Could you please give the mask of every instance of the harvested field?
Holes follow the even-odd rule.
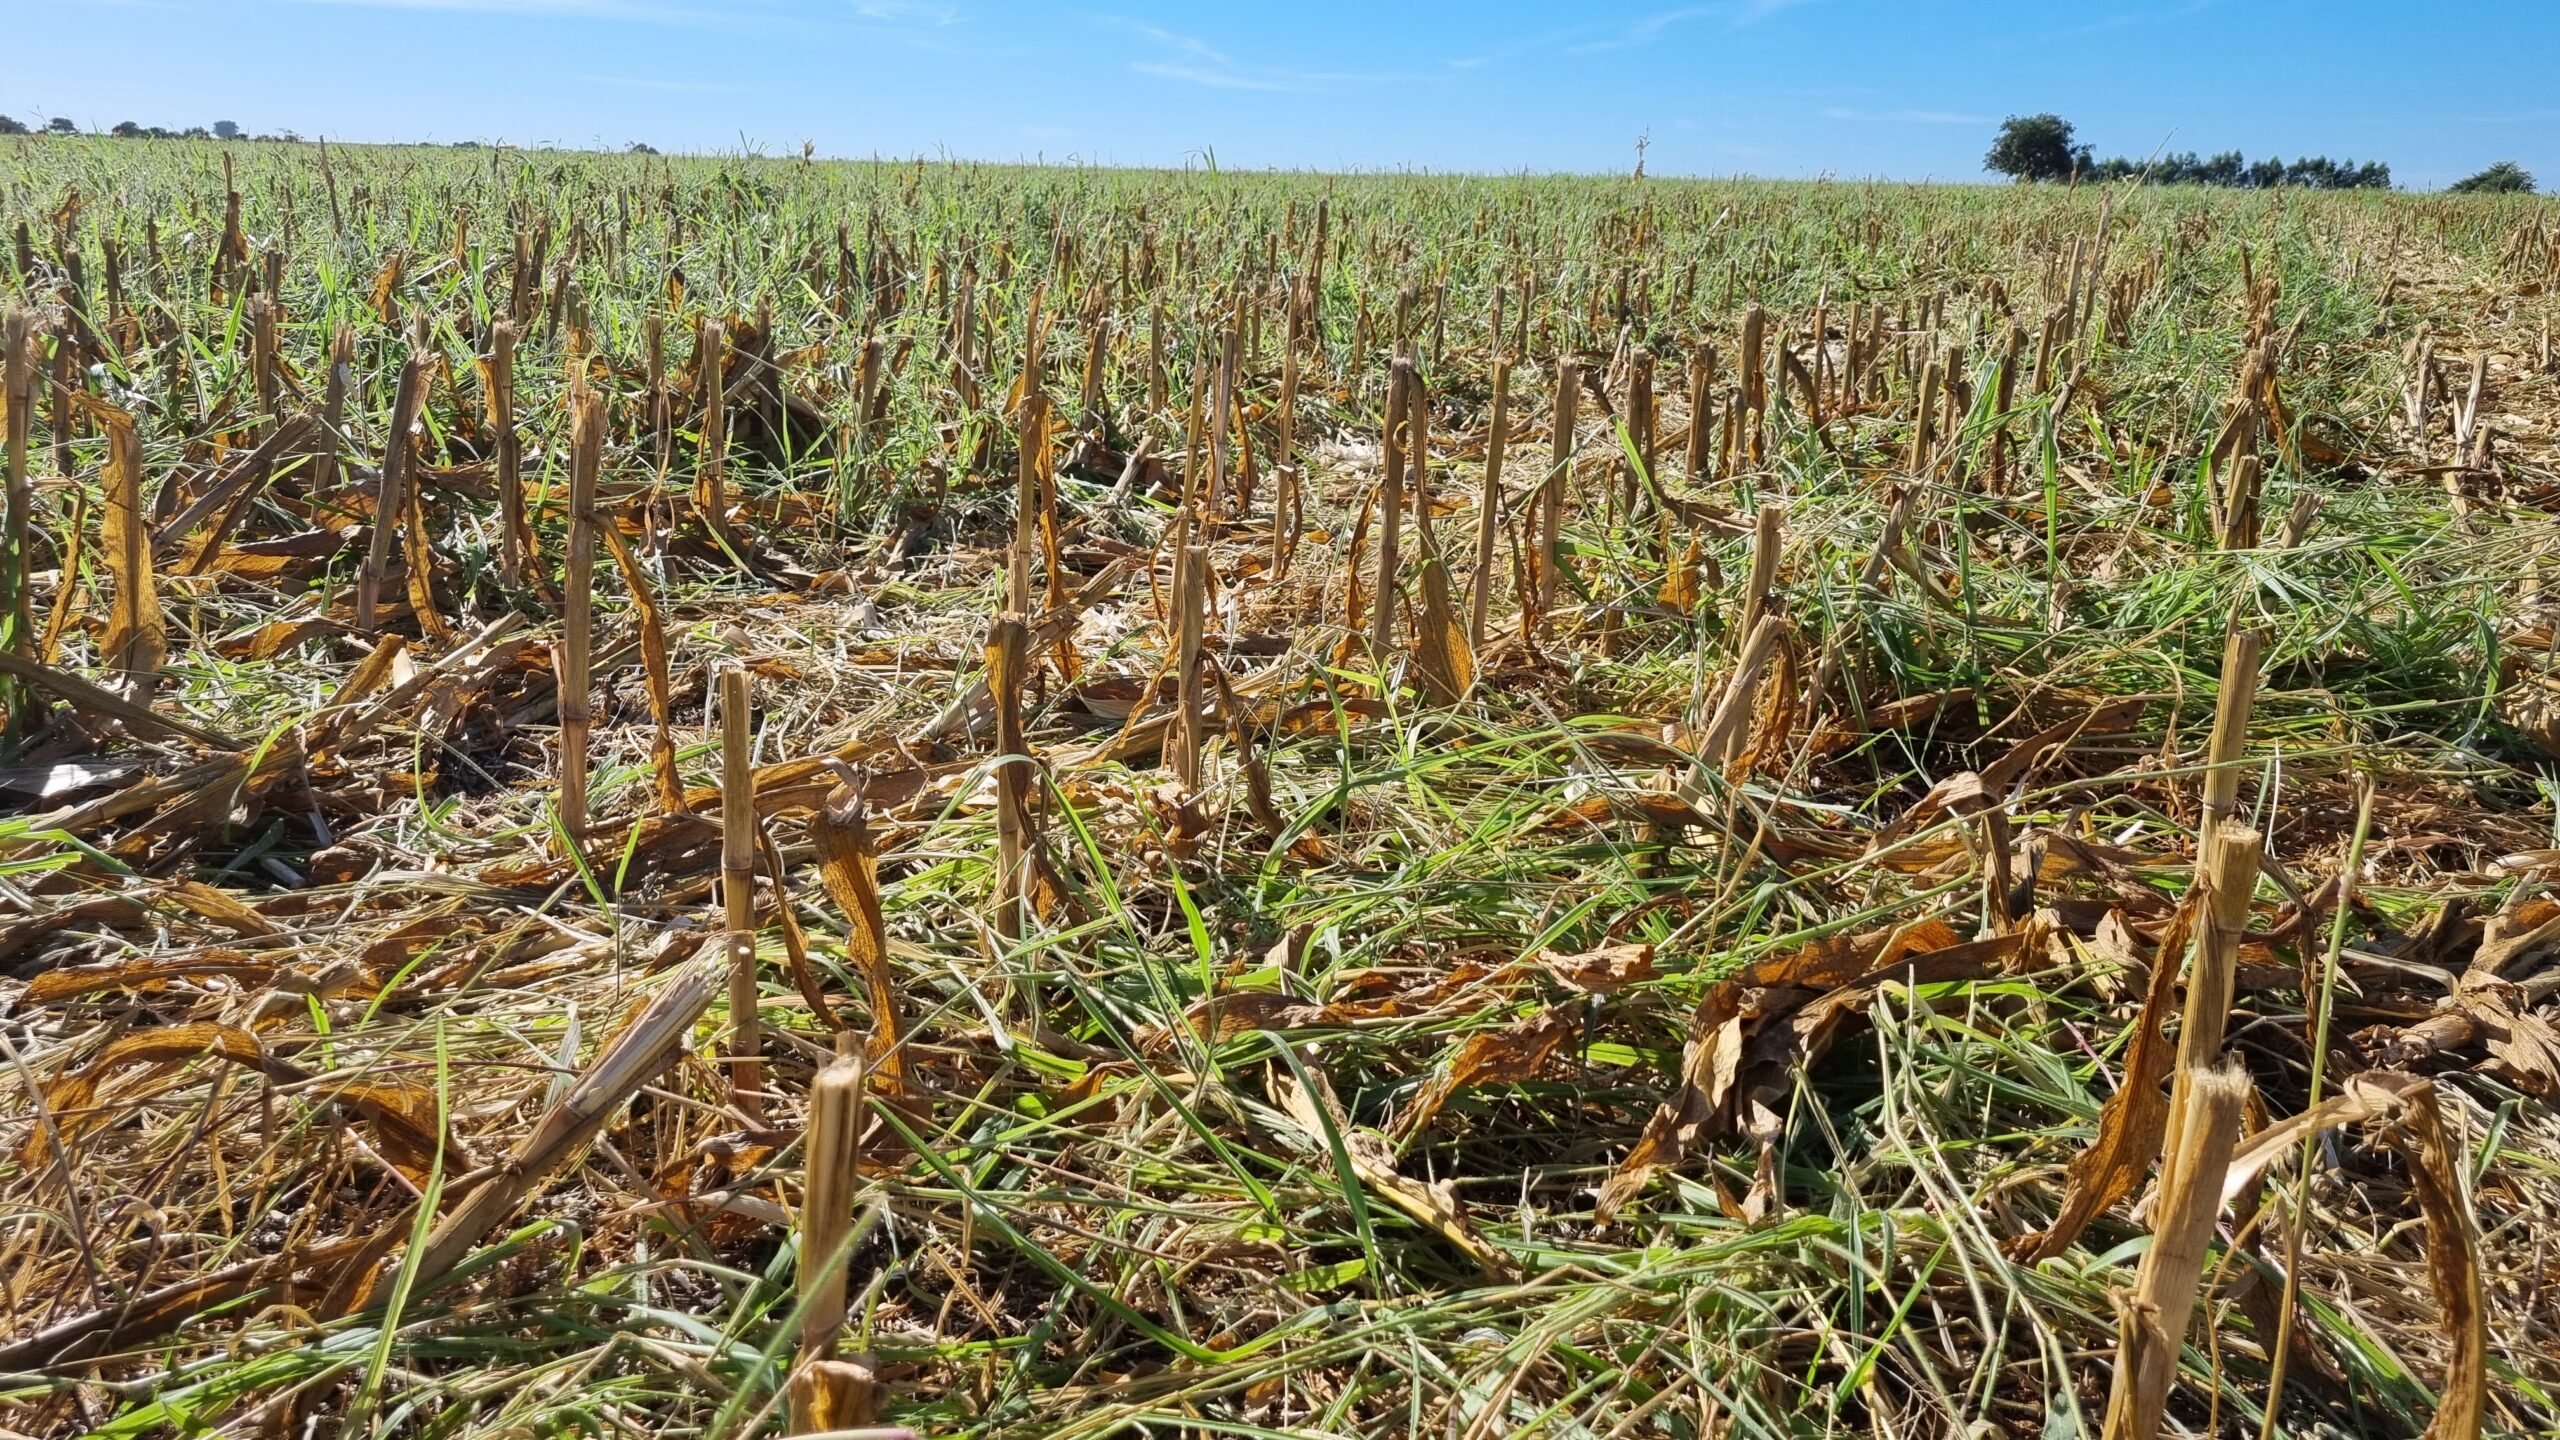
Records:
[[[0,147],[8,491],[0,602],[0,1424],[22,1435],[750,1436],[903,1427],[923,1436],[2551,1435],[2560,1425],[2560,608],[2560,372],[2550,343],[2560,212],[2532,197],[1224,174],[62,139]]]

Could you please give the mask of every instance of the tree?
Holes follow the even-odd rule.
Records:
[[[236,122],[229,120],[217,120],[213,126],[213,135],[220,140],[229,141],[238,139],[241,133],[240,128]]]
[[[30,133],[30,128],[24,123],[6,115],[0,115],[0,136],[26,135]]]
[[[2044,113],[2031,116],[2006,118],[1985,160],[1985,169],[2032,182],[2069,179],[2077,166],[2086,163],[2088,151],[2072,146],[2074,127],[2056,114]]]
[[[2533,176],[2515,161],[2500,161],[2477,173],[2454,183],[2450,188],[2456,193],[2477,193],[2508,194],[2531,193],[2536,189]]]
[[[141,138],[145,131],[136,121],[127,120],[117,123],[109,133],[116,138],[129,139]]]
[[[73,135],[78,133],[76,123],[67,117],[57,116],[50,119],[46,127],[47,132],[62,135]]]

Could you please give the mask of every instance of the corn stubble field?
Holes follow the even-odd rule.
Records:
[[[2534,199],[1136,172],[45,139],[6,151],[6,807],[0,827],[1,1423],[19,1434],[740,1436],[898,1426],[926,1436],[2548,1435],[2560,1421],[2560,922],[2553,568],[2560,215]]]

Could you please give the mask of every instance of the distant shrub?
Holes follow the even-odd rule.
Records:
[[[2454,183],[2449,189],[2458,193],[2481,193],[2504,194],[2532,193],[2536,187],[2533,176],[2515,161],[2499,161],[2485,169]]]

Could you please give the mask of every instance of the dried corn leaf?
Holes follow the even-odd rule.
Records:
[[[2411,1093],[2405,1129],[2395,1133],[2393,1143],[2407,1161],[2424,1223],[2429,1277],[2449,1351],[2437,1409],[2422,1440],[2473,1440],[2480,1433],[2486,1398],[2487,1358],[2486,1316],[2476,1230],[2460,1173],[2463,1150],[2447,1137],[2432,1084]]]
[[[596,1136],[629,1098],[681,1056],[683,1042],[708,1005],[727,969],[724,959],[707,963],[690,960],[598,1053],[565,1091],[561,1091],[488,1178],[467,1193],[424,1240],[409,1262],[417,1284],[428,1284],[444,1276],[531,1190]],[[370,1277],[350,1272],[350,1283],[341,1287],[346,1305],[362,1305]]]
[[[1695,611],[1701,599],[1700,564],[1703,553],[1701,540],[1692,535],[1682,557],[1670,567],[1656,597],[1658,603],[1675,613],[1685,616]]]
[[[368,296],[369,304],[381,325],[388,327],[398,324],[397,293],[405,272],[405,253],[395,250],[390,253],[371,284]]]
[[[1422,605],[1414,643],[1416,672],[1427,702],[1439,708],[1455,704],[1474,686],[1475,663],[1464,620],[1455,606],[1448,567],[1436,554],[1426,559],[1421,570]]]
[[[2126,731],[2137,721],[2146,701],[2137,695],[2090,703],[2082,712],[2055,723],[2021,741],[1978,772],[1955,775],[1941,782],[1906,814],[1878,834],[1878,844],[1913,833],[1951,810],[1961,813],[1969,804],[1993,803],[2034,768],[2057,758],[2083,740]]]
[[[1553,812],[1539,826],[1543,829],[1564,829],[1598,825],[1611,819],[1634,821],[1675,835],[1688,828],[1712,826],[1712,820],[1682,797],[1663,791],[1597,791]]]
[[[401,498],[403,512],[400,527],[407,573],[406,578],[408,601],[424,635],[442,645],[452,645],[457,635],[443,615],[433,592],[435,558],[425,512],[425,473],[413,464]],[[412,442],[409,436],[394,436],[386,443],[406,445]]]
[[[1861,981],[1893,978],[1898,969],[1924,957],[1942,956],[1957,973],[1979,969],[2019,952],[2024,933],[1966,945],[1943,920],[1933,919],[1861,935],[1827,938],[1783,955],[1759,961],[1708,987],[1691,1019],[1680,1082],[1658,1107],[1639,1140],[1602,1187],[1595,1215],[1605,1224],[1662,1169],[1678,1162],[1693,1144],[1726,1122],[1752,1025],[1783,1018],[1825,994]]]
[[[1304,1028],[1328,1020],[1328,1007],[1306,1002],[1276,990],[1233,990],[1202,996],[1184,1011],[1184,1024],[1203,1042],[1214,1046],[1259,1031],[1285,1031]],[[1167,1048],[1176,1032],[1168,1028],[1157,1028],[1140,1034],[1141,1047],[1155,1052]]]
[[[1539,952],[1536,960],[1567,987],[1590,994],[1608,995],[1654,976],[1655,946],[1643,943],[1610,944],[1586,953],[1565,955],[1550,951]]]
[[[847,778],[833,790],[809,821],[808,834],[818,857],[822,884],[847,917],[846,957],[863,978],[873,1016],[873,1031],[865,1047],[874,1068],[887,1079],[893,1093],[905,1090],[907,1074],[900,1009],[887,954],[885,924],[878,888],[876,858],[867,823],[867,803],[861,787]]]
[[[662,614],[649,579],[616,524],[597,526],[630,591],[639,622],[645,686],[653,724],[652,761],[661,812],[672,815],[688,813],[672,736],[672,681],[670,660]]]
[[[1289,1076],[1276,1076],[1274,1084],[1282,1109],[1308,1137],[1320,1144],[1327,1131],[1339,1136],[1354,1173],[1342,1181],[1361,1184],[1419,1223],[1441,1235],[1488,1274],[1498,1277],[1516,1276],[1518,1267],[1509,1256],[1490,1246],[1469,1224],[1448,1182],[1425,1183],[1403,1176],[1397,1169],[1392,1148],[1376,1134],[1352,1127],[1330,1094],[1315,1096]]]
[[[84,406],[105,432],[108,448],[103,479],[105,505],[101,535],[102,557],[114,586],[113,605],[101,649],[108,669],[119,673],[128,692],[140,695],[153,687],[167,656],[167,633],[156,590],[149,521],[143,510],[141,445],[131,414],[83,396]]]
[[[790,902],[785,863],[779,846],[774,840],[769,825],[761,821],[756,825],[759,860],[778,900],[775,911],[784,942],[786,961],[796,987],[815,1018],[832,1027],[838,1022],[811,961],[805,933]]]
[[[2295,1148],[2306,1135],[2337,1126],[2395,1120],[2406,1112],[2420,1088],[2431,1088],[2430,1082],[2396,1071],[2368,1070],[2348,1078],[2341,1090],[2311,1108],[2261,1129],[2234,1153],[2225,1173],[2223,1202],[2227,1206],[2238,1200],[2270,1165]]]
[[[50,970],[30,979],[22,996],[24,1004],[49,1005],[109,990],[140,994],[164,991],[177,981],[213,978],[262,981],[276,974],[273,962],[252,961],[235,953],[226,956],[218,953],[197,957],[128,960]]]
[[[2560,1094],[2560,1032],[2543,1015],[2529,1009],[2518,986],[2474,970],[2459,977],[2452,996],[2453,1007],[2477,1026],[2491,1058],[2491,1067],[2523,1090],[2546,1100]]]
[[[2010,1238],[2005,1248],[2030,1264],[2062,1254],[2098,1214],[2130,1195],[2160,1154],[2170,1106],[2164,1087],[2175,1053],[2165,1031],[2166,1020],[2177,1011],[2176,986],[2180,958],[2185,951],[2190,912],[2182,907],[2171,930],[2155,949],[2148,986],[2136,1017],[2119,1088],[2102,1106],[2097,1133],[2088,1148],[2068,1162],[2064,1193],[2054,1220],[2043,1232]]]
[[[200,918],[229,930],[243,938],[259,938],[276,934],[278,929],[266,917],[236,897],[210,885],[186,880],[171,886],[161,894],[167,902]]]
[[[439,1138],[433,1097],[414,1085],[360,1078],[331,1083],[300,1066],[270,1055],[256,1034],[235,1026],[208,1022],[164,1027],[123,1036],[107,1045],[88,1065],[43,1087],[42,1103],[52,1123],[38,1126],[18,1152],[19,1163],[31,1167],[49,1160],[54,1142],[70,1149],[79,1136],[113,1118],[97,1105],[101,1087],[121,1070],[178,1063],[210,1055],[252,1069],[279,1083],[317,1083],[318,1096],[351,1112],[366,1123],[382,1156],[419,1182],[427,1176]],[[473,1162],[457,1143],[448,1141],[448,1165],[467,1171]]]
[[[1949,690],[1907,697],[1868,707],[1856,723],[1842,716],[1816,730],[1807,743],[1819,755],[1829,755],[1848,748],[1870,736],[1926,724],[1953,710],[1960,712],[1974,703],[1976,692],[1972,687],[1957,687]]]
[[[1405,1138],[1424,1131],[1458,1089],[1469,1086],[1518,1083],[1535,1077],[1562,1044],[1581,1030],[1573,1010],[1561,1007],[1519,1020],[1498,1030],[1475,1033],[1461,1044],[1398,1121],[1394,1133]]]

